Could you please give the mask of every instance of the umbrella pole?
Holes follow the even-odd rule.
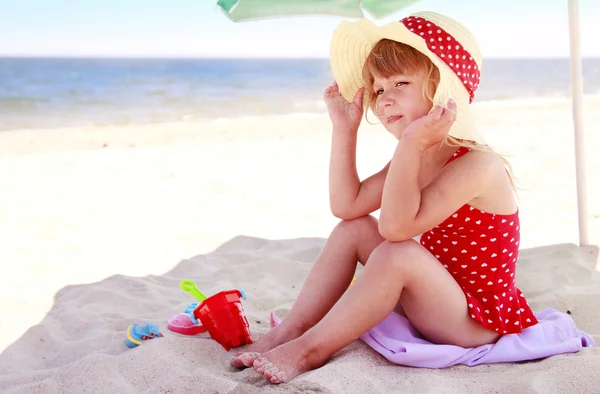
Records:
[[[579,11],[578,0],[568,0],[570,42],[571,72],[573,103],[573,115],[576,169],[577,195],[579,234],[579,245],[583,246],[588,244],[587,203],[587,195],[585,173],[585,158],[583,128],[583,114],[582,109],[583,99],[582,76],[582,65],[580,47],[580,38]]]

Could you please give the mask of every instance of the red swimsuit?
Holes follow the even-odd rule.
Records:
[[[519,333],[523,329],[536,324],[537,320],[520,290],[516,287],[515,274],[520,236],[518,211],[509,215],[487,213],[466,204],[439,225],[422,235],[420,242],[446,268],[461,287],[466,297],[470,314],[473,319],[479,321],[484,327],[502,334],[511,333]],[[470,151],[462,146],[455,153],[448,163]]]

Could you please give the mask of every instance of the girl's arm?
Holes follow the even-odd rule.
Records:
[[[379,225],[379,231],[384,238],[392,242],[410,239],[425,232],[442,222],[465,204],[483,195],[492,183],[504,175],[504,165],[501,159],[490,153],[471,152],[447,165],[431,183],[421,190],[418,183],[418,179],[423,151],[408,141],[401,140],[396,149],[384,187]]]
[[[340,219],[350,220],[366,215],[380,208],[385,178],[389,167],[389,163],[380,171],[361,182],[358,175],[356,164],[356,153],[357,133],[334,128],[332,139],[329,173],[329,186],[330,208],[333,214]]]

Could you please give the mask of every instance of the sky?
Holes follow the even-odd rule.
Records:
[[[233,23],[216,5],[215,0],[0,0],[0,56],[144,57],[328,57],[330,35],[339,22],[348,18],[329,16],[308,16]],[[478,41],[484,57],[569,57],[568,0],[508,0],[500,1],[466,0],[421,0],[398,13],[374,22],[379,25],[396,21],[411,12],[427,10],[443,13],[458,20],[470,29]],[[579,0],[581,39],[581,50],[583,57],[600,57],[600,24],[597,20],[600,15],[600,0]]]

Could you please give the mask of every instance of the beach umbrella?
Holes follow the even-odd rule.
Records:
[[[358,18],[364,17],[364,10],[375,18],[379,19],[394,13],[419,0],[218,0],[217,4],[233,22],[282,16],[313,15],[317,14],[330,15]]]
[[[584,140],[583,129],[583,108],[582,110],[583,99],[582,67],[580,47],[579,5],[577,0],[568,0],[571,70],[573,115],[576,167],[577,197],[579,233],[579,242],[581,246],[588,245],[588,224],[587,201],[587,187],[585,169]]]
[[[399,11],[403,8],[420,0],[218,0],[217,4],[233,22],[262,19],[281,16],[292,16],[321,14],[360,18],[365,17],[364,11],[379,19]],[[582,105],[583,101],[582,70],[580,47],[579,5],[577,0],[568,0],[572,95],[572,105],[574,132],[576,167],[578,221],[579,231],[579,242],[581,246],[588,244],[587,189],[586,185]]]

